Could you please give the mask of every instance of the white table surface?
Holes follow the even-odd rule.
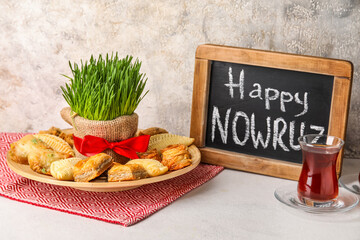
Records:
[[[0,239],[62,239],[117,239],[121,240],[136,239],[150,239],[154,240],[167,239],[288,239],[333,239],[360,240],[360,204],[347,213],[324,215],[315,215],[301,212],[288,207],[277,201],[274,196],[274,190],[279,186],[294,183],[293,181],[226,169],[217,176],[203,185],[185,195],[168,206],[140,222],[129,227],[104,222],[31,205],[0,197]],[[356,173],[360,171],[360,159],[344,159],[343,166],[343,174]]]

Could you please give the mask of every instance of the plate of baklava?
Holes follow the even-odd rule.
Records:
[[[26,135],[18,141],[11,144],[7,156],[7,163],[10,169],[22,176],[37,181],[57,185],[70,187],[84,191],[105,192],[111,192],[128,190],[152,183],[168,180],[184,174],[192,170],[200,163],[201,157],[199,149],[194,145],[194,139],[169,133],[163,129],[159,128],[151,128],[139,131],[137,134],[151,134],[148,150],[142,153],[136,153],[140,158],[130,160],[125,163],[121,163],[115,162],[111,156],[105,153],[101,153],[85,158],[80,158],[76,157],[73,148],[72,130],[63,130],[53,127],[48,130],[41,131],[37,134]]]

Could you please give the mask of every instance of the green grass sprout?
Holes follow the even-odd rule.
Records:
[[[92,55],[88,63],[81,61],[81,65],[68,63],[70,67],[73,77],[62,75],[69,79],[70,83],[65,83],[65,87],[61,86],[64,98],[75,113],[84,118],[91,120],[98,120],[102,121],[115,119],[120,116],[133,114],[137,107],[148,91],[143,94],[147,80],[145,74],[140,73],[141,63],[137,58],[132,64],[133,57],[130,56],[120,59],[117,54],[111,54],[111,57],[107,54],[104,60],[101,53],[96,61]]]

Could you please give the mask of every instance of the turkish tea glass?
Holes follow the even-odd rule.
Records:
[[[298,190],[298,197],[301,202],[309,206],[318,207],[327,207],[331,205],[338,196],[338,181],[336,171],[336,166],[338,155],[345,142],[338,137],[325,135],[309,134],[310,135],[305,135],[298,138],[302,151],[302,159],[303,161],[302,170],[299,178],[297,192]]]

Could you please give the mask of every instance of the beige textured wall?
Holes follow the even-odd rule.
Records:
[[[0,131],[34,132],[52,126],[69,127],[60,117],[59,112],[66,104],[61,95],[60,87],[67,80],[59,74],[69,74],[68,61],[77,61],[89,58],[91,54],[107,53],[117,51],[124,56],[128,54],[136,56],[143,61],[143,70],[149,78],[148,85],[150,92],[137,110],[140,117],[140,127],[161,126],[175,133],[188,135],[189,131],[194,61],[194,54],[197,46],[204,43],[210,43],[270,50],[351,60],[355,67],[348,132],[346,155],[350,157],[360,157],[360,96],[359,75],[360,5],[358,0],[325,0],[321,1],[293,0],[258,0],[236,1],[217,0],[211,1],[158,0],[150,1],[137,0],[125,1],[25,1],[12,1],[0,0]]]

